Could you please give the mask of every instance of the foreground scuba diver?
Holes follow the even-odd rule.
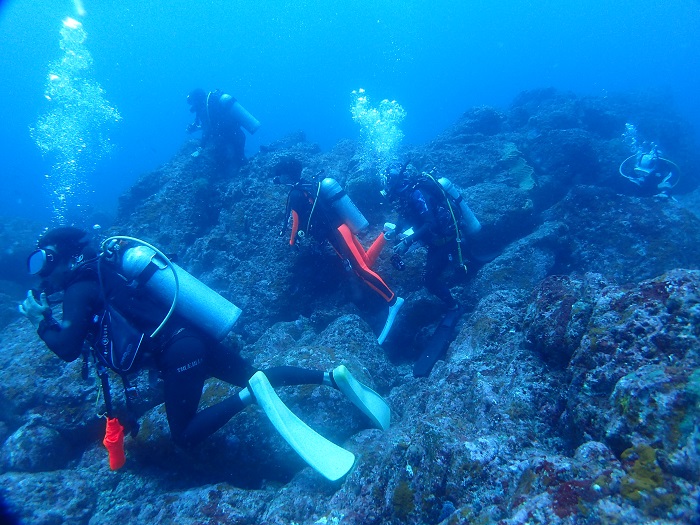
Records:
[[[391,167],[387,175],[385,194],[395,204],[398,215],[396,227],[391,238],[398,242],[394,248],[394,255],[403,256],[414,243],[419,242],[427,247],[427,257],[424,270],[424,284],[428,291],[443,301],[449,310],[458,310],[459,306],[446,285],[441,279],[442,274],[452,260],[456,260],[466,270],[466,266],[463,242],[467,235],[474,235],[481,229],[481,225],[462,198],[460,193],[448,179],[444,178],[435,179],[430,173],[419,174],[413,166],[408,163],[402,166]],[[399,233],[413,230],[411,234],[399,239]]]
[[[188,133],[193,133],[201,129],[202,133],[200,147],[191,155],[198,156],[203,148],[209,144],[213,144],[215,149],[215,157],[221,166],[229,164],[235,168],[241,166],[245,161],[244,153],[246,138],[245,134],[241,128],[247,130],[250,134],[254,134],[260,126],[260,122],[243,107],[234,97],[219,90],[207,93],[201,87],[191,91],[187,98],[187,102],[190,106],[190,112],[195,113],[195,119],[186,129]]]
[[[172,439],[180,446],[194,446],[216,431],[248,405],[257,402],[284,438],[312,467],[331,480],[339,479],[347,473],[354,462],[354,456],[313,431],[294,415],[275,394],[273,387],[307,384],[328,385],[340,390],[381,429],[389,428],[390,408],[379,395],[353,378],[343,364],[328,372],[285,366],[258,371],[235,351],[221,343],[241,313],[239,309],[173,263],[161,252],[145,242],[127,237],[114,237],[102,242],[100,254],[94,247],[87,231],[71,227],[61,227],[48,232],[38,240],[37,250],[28,257],[28,273],[42,278],[41,292],[30,290],[19,309],[36,328],[39,336],[56,355],[70,363],[84,354],[84,342],[89,345],[103,384],[108,422],[105,444],[110,452],[110,467],[119,469],[123,464],[123,429],[113,413],[107,380],[107,366],[122,376],[128,406],[130,389],[129,376],[143,369],[158,370],[163,380],[166,412]],[[237,394],[203,410],[198,409],[204,383],[211,376],[243,388]],[[62,315],[60,321],[53,317],[48,298],[62,291]],[[124,421],[132,435],[139,430],[135,421]]]
[[[356,234],[368,227],[368,222],[339,184],[332,177],[309,183],[301,181],[301,165],[290,168],[298,173],[286,174],[296,180],[288,195],[283,232],[286,228],[290,212],[292,217],[292,228],[289,241],[289,245],[295,245],[298,239],[308,234],[321,243],[328,242],[338,256],[370,289],[381,297],[388,304],[388,314],[383,328],[377,340],[379,344],[383,344],[389,333],[396,317],[404,302],[403,298],[397,296],[379,275],[371,268],[385,245],[386,241],[384,234],[380,233],[369,249],[365,251]]]

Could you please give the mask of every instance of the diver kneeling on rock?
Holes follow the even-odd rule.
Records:
[[[110,452],[110,467],[118,470],[124,463],[124,428],[115,415],[109,394],[108,369],[120,374],[124,383],[128,412],[132,390],[128,377],[143,369],[158,371],[163,380],[166,412],[172,438],[179,446],[194,446],[215,432],[246,406],[257,403],[282,435],[307,463],[329,479],[336,480],[347,474],[354,462],[354,455],[317,434],[291,412],[275,393],[274,387],[307,384],[327,385],[340,390],[381,429],[389,428],[390,408],[379,395],[355,379],[342,364],[330,372],[285,366],[258,371],[237,352],[221,343],[242,311],[169,260],[160,250],[138,239],[120,236],[106,239],[97,250],[88,232],[71,226],[49,230],[39,239],[37,249],[28,258],[28,273],[42,278],[40,291],[30,290],[18,310],[34,324],[39,336],[56,355],[68,362],[84,357],[86,373],[89,354],[93,356],[104,389],[107,427],[104,443]],[[198,410],[204,382],[212,376],[243,388],[237,394],[202,410]],[[50,299],[61,294],[62,314],[60,321],[53,317]],[[134,418],[122,418],[127,431],[135,435],[139,427]]]

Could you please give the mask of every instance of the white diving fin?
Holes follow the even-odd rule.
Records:
[[[249,381],[249,386],[253,393],[258,404],[263,410],[275,428],[287,442],[312,468],[331,481],[337,481],[346,475],[351,469],[355,461],[354,454],[331,442],[312,429],[292,412],[283,402],[276,393],[263,372],[259,370]]]
[[[383,398],[373,390],[355,379],[344,365],[340,365],[333,370],[332,374],[335,382],[339,390],[348,397],[348,399],[366,415],[367,415],[378,428],[385,430],[389,428],[390,422],[391,412],[390,408]]]
[[[398,297],[395,303],[389,309],[388,316],[383,329],[380,335],[377,340],[378,344],[381,345],[384,343],[392,327],[396,317],[404,302],[404,298]]]

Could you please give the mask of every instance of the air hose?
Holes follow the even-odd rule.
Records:
[[[676,187],[680,181],[681,176],[681,172],[680,168],[677,164],[670,160],[659,156],[656,160],[664,162],[676,169],[676,172],[678,175],[674,183],[669,189],[672,189]],[[624,172],[625,167],[628,162],[633,159],[636,159],[637,153],[626,158],[620,165],[618,170],[621,176],[629,180],[638,184],[633,178],[626,174]]]
[[[427,177],[440,189],[444,197],[451,215],[456,235],[456,240],[458,257],[459,263],[466,273],[468,272],[468,268],[464,261],[462,251],[462,243],[461,234],[458,222],[448,194],[440,183],[429,173],[426,173]]]
[[[175,290],[170,308],[163,320],[150,336],[151,339],[155,338],[156,336],[165,325],[174,312],[177,302],[179,291],[179,282],[177,274],[173,265],[166,255],[160,250],[147,242],[137,238],[126,236],[113,236],[104,240],[101,245],[102,253],[114,254],[114,248],[105,245],[111,243],[113,247],[116,241],[127,241],[137,243],[147,247],[151,249],[164,260],[166,264],[171,270],[174,278]],[[98,271],[99,273],[99,264]]]

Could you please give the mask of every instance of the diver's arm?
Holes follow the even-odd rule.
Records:
[[[412,242],[420,241],[425,239],[428,236],[431,229],[430,224],[427,222],[423,224],[423,225],[416,229],[414,229],[414,233],[409,237]]]
[[[81,281],[71,285],[66,289],[63,304],[63,318],[60,322],[51,317],[42,321],[39,326],[38,333],[40,337],[53,352],[62,359],[68,362],[75,360],[81,355],[83,345],[93,321],[95,306],[99,300],[99,284],[94,281]]]
[[[186,131],[189,133],[193,133],[199,130],[201,130],[201,121],[198,114],[195,114],[195,119],[192,123],[187,126]]]

